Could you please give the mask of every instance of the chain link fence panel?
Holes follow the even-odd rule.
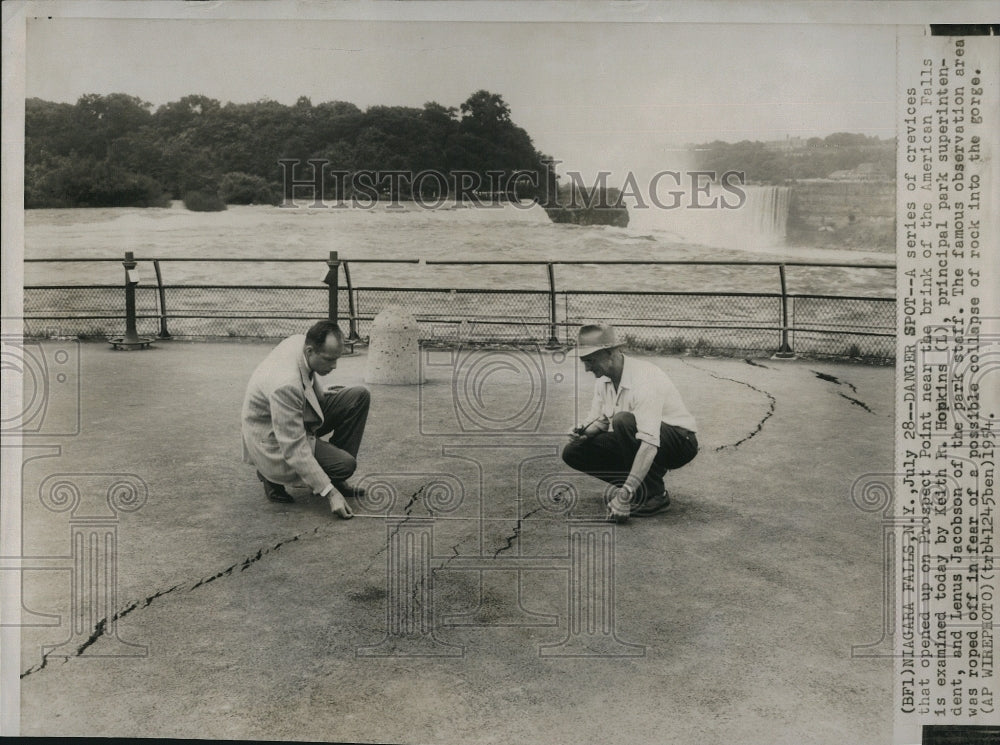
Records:
[[[388,306],[397,305],[411,312],[418,321],[421,340],[433,342],[518,343],[536,343],[548,340],[550,331],[550,295],[540,291],[514,291],[446,290],[371,288],[356,288],[356,313],[358,317],[358,335],[364,338],[370,334],[372,318]]]
[[[894,299],[870,298],[851,298],[820,296],[791,296],[790,301],[790,320],[792,328],[792,348],[798,353],[806,356],[859,358],[881,363],[894,363],[896,348],[896,304]]]
[[[168,330],[171,336],[280,337],[303,332],[313,322],[328,317],[328,291],[326,286],[242,286],[190,285],[165,288]]]
[[[123,335],[126,326],[125,307],[125,288],[121,285],[81,285],[77,286],[29,286],[24,288],[24,335],[40,337],[67,336],[83,338]],[[159,327],[159,305],[156,287],[138,287],[135,292],[137,332],[141,335],[157,334]]]
[[[342,286],[338,307],[342,327],[348,332],[353,298],[353,331],[363,340],[370,335],[373,317],[393,304],[409,310],[418,319],[421,340],[427,343],[534,344],[555,342],[572,346],[578,325],[594,322],[613,323],[631,349],[668,354],[714,354],[757,356],[774,354],[782,345],[782,297],[780,293],[718,292],[641,292],[590,290],[534,290],[471,288],[354,287],[350,295]],[[303,332],[313,321],[329,317],[327,285],[164,285],[164,311],[156,285],[136,286],[136,327],[141,336],[158,336],[165,328],[172,337],[250,337],[275,338]],[[841,297],[825,295],[787,295],[789,341],[795,353],[805,356],[860,359],[886,365],[895,361],[896,300],[884,297]],[[28,285],[24,294],[24,330],[29,337],[75,336],[83,339],[122,335],[125,328],[125,288],[121,285]]]
[[[780,295],[764,295],[679,293],[663,294],[635,293],[564,293],[563,306],[565,310],[565,341],[575,340],[575,329],[581,324],[599,322],[615,325],[620,335],[632,348],[674,354],[714,350],[728,354],[748,354],[771,353],[780,346]]]

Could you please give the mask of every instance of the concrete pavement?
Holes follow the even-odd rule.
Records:
[[[102,344],[52,341],[41,345],[49,357],[61,349],[79,360],[79,399],[54,399],[46,417],[79,404],[80,433],[31,437],[23,471],[23,554],[67,558],[24,573],[25,606],[35,613],[59,615],[59,624],[22,628],[21,733],[419,743],[692,743],[883,743],[891,736],[890,660],[851,657],[852,646],[876,642],[881,635],[883,565],[880,514],[860,510],[850,499],[856,479],[892,470],[893,369],[820,362],[669,357],[652,359],[671,375],[699,423],[700,454],[691,464],[666,476],[673,503],[668,512],[612,530],[614,593],[605,593],[618,643],[604,656],[549,657],[539,652],[572,636],[575,600],[569,538],[573,521],[602,515],[601,484],[567,472],[557,455],[571,424],[586,413],[592,381],[571,359],[553,353],[424,351],[428,382],[423,386],[372,386],[372,410],[356,476],[372,489],[355,520],[338,521],[322,501],[300,490],[293,505],[268,503],[251,467],[240,462],[239,413],[245,382],[270,344],[162,342],[145,352],[115,352]],[[38,498],[62,475],[80,486],[81,500],[96,499],[123,473],[149,491],[144,505],[115,515],[114,615],[87,608],[75,633],[70,534],[84,510],[56,512]],[[412,653],[416,647],[390,633],[399,619],[431,624],[427,656],[365,656],[372,647]],[[363,382],[365,356],[344,358],[330,380],[344,385]],[[434,539],[423,550],[432,584],[407,579],[398,562],[419,573],[421,531],[430,525]],[[393,536],[417,536],[402,555],[388,545]],[[72,643],[46,656],[42,649],[67,639]]]

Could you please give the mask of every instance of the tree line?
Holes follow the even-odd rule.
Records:
[[[718,141],[688,147],[694,154],[698,169],[720,173],[736,171],[745,173],[748,183],[783,184],[799,179],[824,178],[837,171],[852,170],[863,163],[873,163],[878,171],[891,177],[895,172],[895,139],[882,140],[876,136],[848,133],[834,133],[824,138],[814,137],[804,141],[799,147],[780,149],[771,144],[757,141],[744,141],[733,143]]]
[[[432,101],[421,107],[373,106],[363,110],[349,102],[333,101],[314,104],[305,96],[289,106],[270,100],[239,104],[222,102],[202,95],[190,95],[158,107],[125,93],[83,95],[74,105],[28,98],[25,111],[25,207],[162,206],[195,194],[203,204],[279,203],[283,196],[281,159],[328,161],[328,196],[348,199],[351,180],[336,174],[376,171],[475,173],[484,184],[509,182],[512,173],[535,174],[521,183],[518,196],[529,199],[549,192],[555,176],[525,130],[511,120],[509,107],[500,95],[480,89],[458,107],[447,107]],[[385,189],[407,189],[409,181],[389,181]],[[392,198],[410,198],[410,193],[393,193]],[[440,180],[427,180],[428,186],[439,186]]]

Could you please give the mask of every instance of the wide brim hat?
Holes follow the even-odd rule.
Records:
[[[604,349],[612,349],[621,346],[621,342],[617,340],[615,331],[612,326],[604,324],[594,324],[581,327],[578,333],[578,339],[574,354],[577,358],[584,358]]]

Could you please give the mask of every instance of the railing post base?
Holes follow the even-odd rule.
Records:
[[[115,350],[123,349],[127,350],[144,349],[149,347],[154,339],[147,337],[139,337],[137,333],[135,298],[135,289],[139,282],[138,277],[135,271],[137,264],[133,252],[127,250],[123,264],[125,272],[126,330],[124,336],[107,339]]]

